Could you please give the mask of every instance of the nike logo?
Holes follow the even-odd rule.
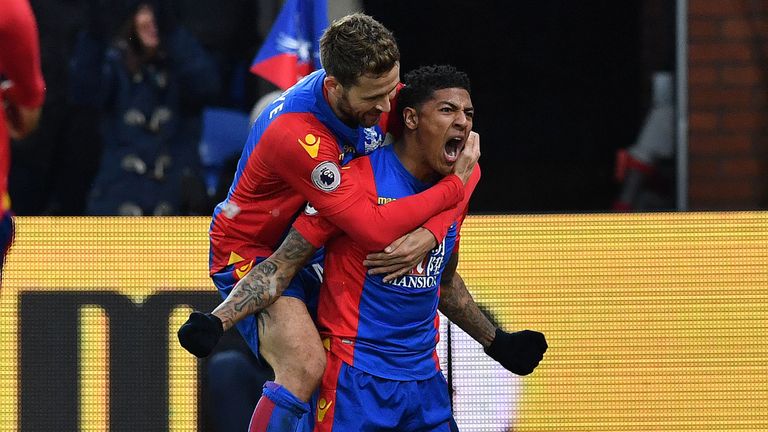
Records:
[[[312,134],[307,134],[304,139],[304,141],[298,139],[299,143],[312,158],[317,158],[318,152],[319,150],[320,138]]]
[[[328,401],[324,398],[320,398],[317,405],[317,413],[318,411],[317,418],[318,422],[322,422],[328,410],[333,403],[333,401]]]

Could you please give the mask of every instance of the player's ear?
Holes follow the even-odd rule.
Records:
[[[416,129],[418,125],[418,113],[414,108],[410,107],[406,107],[403,111],[403,117],[404,123],[406,127],[412,130]]]
[[[341,84],[335,77],[329,75],[324,78],[323,85],[326,91],[334,95],[334,97],[341,97],[343,92],[343,88]]]

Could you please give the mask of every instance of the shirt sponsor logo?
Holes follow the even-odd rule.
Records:
[[[326,192],[330,192],[337,189],[341,181],[341,175],[337,165],[329,161],[325,161],[317,165],[312,171],[311,176],[313,184],[319,189]]]
[[[392,280],[389,284],[405,288],[431,288],[436,287],[439,281],[439,277],[445,254],[445,240],[440,244],[427,255],[424,260],[416,266],[407,274]]]
[[[312,134],[308,134],[304,137],[304,141],[298,139],[299,143],[312,158],[317,158],[320,142],[320,138]]]

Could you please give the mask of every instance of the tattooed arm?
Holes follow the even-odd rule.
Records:
[[[281,245],[270,257],[256,265],[250,272],[237,283],[229,295],[213,312],[221,321],[225,331],[231,328],[239,321],[247,316],[261,311],[270,305],[281,295],[297,272],[301,269],[317,249],[292,227],[287,236]]]
[[[450,320],[457,325],[485,348],[490,346],[495,336],[496,328],[474,301],[463,280],[456,270],[458,262],[458,254],[454,253],[451,257],[442,275],[439,305],[439,310]]]

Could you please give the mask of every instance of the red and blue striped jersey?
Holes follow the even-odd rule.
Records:
[[[358,175],[354,169],[341,169],[342,165],[357,156],[370,153],[383,143],[385,131],[377,125],[371,128],[349,127],[336,117],[327,100],[323,84],[326,75],[324,70],[319,70],[306,77],[265,108],[254,124],[245,145],[227,198],[215,208],[209,233],[211,242],[209,261],[210,273],[214,274],[231,264],[236,264],[238,279],[249,270],[255,258],[269,256],[280,242],[288,228],[308,200],[318,212],[370,250],[380,250],[399,237],[423,224],[438,236],[441,228],[446,225],[445,211],[458,203],[463,196],[463,186],[458,176],[450,176],[411,201],[396,202],[386,206],[378,206],[367,201],[360,191]],[[380,124],[386,124],[387,119],[383,116]]]
[[[348,236],[342,234],[321,217],[302,215],[293,225],[308,241],[317,246],[325,244],[324,280],[320,293],[317,315],[317,324],[326,347],[347,363],[370,374],[393,380],[418,380],[430,378],[440,369],[435,348],[439,339],[438,301],[441,275],[452,254],[458,252],[460,227],[466,213],[467,202],[481,174],[477,166],[467,186],[464,200],[454,210],[454,220],[442,242],[427,255],[425,259],[408,274],[387,283],[378,275],[368,275],[366,267],[362,263],[368,251]],[[380,203],[403,199],[430,187],[413,176],[402,166],[391,144],[368,156],[352,162],[359,170],[369,200]]]

